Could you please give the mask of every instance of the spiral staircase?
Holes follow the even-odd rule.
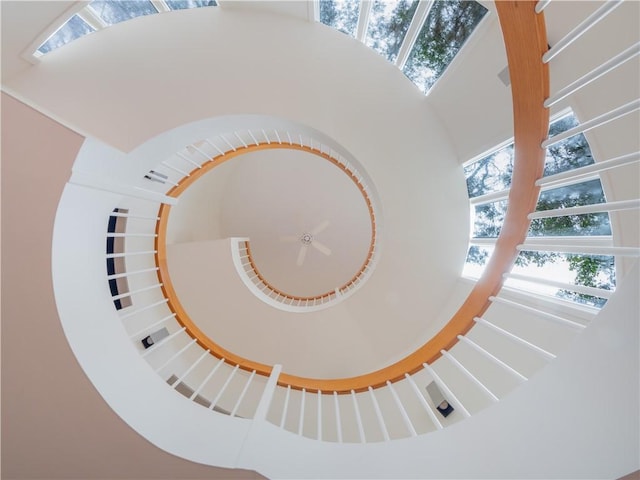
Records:
[[[105,401],[133,430],[172,455],[208,465],[252,469],[272,478],[397,478],[565,476],[619,477],[637,469],[638,430],[631,425],[620,436],[625,439],[592,456],[584,453],[610,440],[611,412],[593,410],[617,388],[616,375],[637,374],[637,330],[638,308],[638,77],[638,5],[632,2],[576,3],[544,2],[496,2],[472,39],[426,99],[404,78],[356,41],[313,22],[276,12],[264,12],[265,4],[235,5],[136,20],[69,46],[3,85],[6,92],[56,114],[86,136],[58,206],[53,237],[52,275],[59,317],[75,356]],[[252,236],[231,230],[248,228],[269,214],[251,215],[262,201],[265,211],[286,209],[243,189],[249,156],[265,163],[290,151],[315,156],[348,180],[362,200],[365,231],[355,271],[314,294],[293,294],[270,282],[268,261],[261,273],[259,241],[252,255]],[[94,43],[110,41],[114,52],[122,52],[130,35],[141,36],[156,48],[173,49],[158,36],[158,30],[188,26],[196,35],[219,40],[234,31],[241,66],[222,53],[215,57],[231,80],[213,81],[211,97],[202,109],[189,99],[170,98],[159,110],[178,108],[173,119],[159,114],[146,126],[137,120],[153,115],[153,102],[194,73],[188,61],[167,74],[166,83],[143,98],[128,136],[126,124],[105,128],[99,115],[92,124],[78,108],[41,95],[38,82],[65,81],[64,55],[88,59]],[[469,211],[460,164],[506,141],[513,134],[515,161],[507,214],[489,262],[478,280],[460,277],[467,247],[475,242],[467,233]],[[608,299],[601,310],[504,285],[520,250],[615,255],[617,284],[614,292],[561,285]],[[586,178],[600,178],[608,201],[585,208],[610,214],[613,235],[606,245],[584,238],[527,240],[529,221],[537,215],[562,215],[568,212],[534,213],[540,189],[547,184],[571,185]],[[549,119],[570,106],[581,123],[563,136],[585,132],[597,163],[555,178],[541,178],[546,147],[561,138],[547,138]],[[221,191],[219,237],[179,242],[192,215],[217,215],[201,206],[203,192],[221,190],[225,183],[239,189]],[[347,52],[327,64],[346,71],[353,58],[364,58],[362,72],[353,72],[366,94],[354,91],[352,83],[339,92],[325,64],[305,72],[302,61],[312,52],[320,58],[339,46]],[[308,42],[272,61],[293,79],[265,71],[265,86],[243,98],[223,98],[232,82],[243,92],[253,86],[246,76],[269,65],[267,52],[304,33]],[[459,74],[488,45],[498,45],[490,56],[496,64],[508,61],[511,89],[496,84],[495,74],[479,75],[473,88]],[[345,101],[360,107],[374,94],[375,104],[365,115],[384,107],[385,118],[349,126],[356,115],[340,108]],[[337,97],[331,109],[307,113],[316,81]],[[629,417],[637,400],[637,378],[612,403]],[[318,226],[328,211],[332,226],[352,214],[346,202],[307,221]],[[433,382],[454,409],[446,418],[424,388]],[[578,448],[553,450],[568,439],[579,445],[589,436],[585,418],[592,419],[598,438]],[[547,464],[534,468],[532,456],[515,445],[525,441]],[[346,239],[329,242],[331,253],[357,248]],[[161,330],[164,337],[148,348],[141,340]],[[495,125],[469,129],[480,113]],[[72,65],[79,84],[95,76]],[[308,160],[297,155],[284,168],[289,172]],[[273,193],[284,180],[261,178]],[[113,117],[132,106],[116,100]],[[490,466],[485,458],[489,449],[502,457]],[[122,63],[146,54],[134,48]],[[292,88],[285,93],[272,89],[279,81]],[[396,86],[403,91],[385,98],[382,92]],[[291,276],[306,265],[291,261]],[[403,195],[425,184],[426,193]],[[256,45],[257,30],[270,41]],[[602,34],[615,31],[617,35],[602,43]],[[621,367],[607,380],[604,372]],[[488,83],[487,99],[478,99]]]

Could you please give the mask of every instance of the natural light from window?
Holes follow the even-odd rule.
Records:
[[[421,2],[417,0],[373,0],[370,4],[355,0],[318,0],[318,13],[320,22],[354,38],[358,32],[359,23],[363,23],[358,39],[400,68],[405,74],[423,93],[427,93],[444,72],[489,10],[476,1],[460,0],[437,1],[423,4],[429,7],[423,9],[422,21],[415,18]],[[108,0],[94,0],[75,14],[38,46],[32,56],[38,58],[79,38],[112,25],[138,17],[174,10],[218,6],[216,0]],[[404,47],[402,58],[398,56]]]
[[[360,22],[364,25],[366,19],[366,29],[362,41],[389,61],[397,65],[405,74],[425,95],[441,76],[485,15],[489,11],[478,2],[461,0],[435,1],[428,4],[430,8],[422,25],[414,18],[421,2],[417,0],[373,0],[367,16],[362,14],[364,4],[356,0],[319,0],[319,21],[355,38]],[[408,57],[398,58],[402,47],[408,51]],[[411,28],[418,35],[407,36]]]
[[[507,199],[513,168],[513,144],[509,144],[464,167],[469,197],[472,203],[472,238],[463,275],[479,279],[494,249],[492,244],[500,233],[508,205]],[[551,286],[544,282],[556,282],[613,291],[616,283],[614,257],[603,255],[569,254],[550,251],[532,251],[524,250],[517,257],[512,273],[531,278],[531,282],[508,278],[505,285],[554,296],[597,307],[604,305],[605,299],[595,296]],[[554,243],[554,238],[579,238],[581,243],[610,238],[612,233],[608,213],[598,212],[558,216],[532,220],[528,234],[528,238]],[[543,188],[539,196],[536,211],[576,207],[601,203],[606,201],[600,178],[596,175],[591,178],[582,178],[557,187]],[[583,134],[577,134],[553,145],[547,150],[544,172],[545,176],[551,175],[588,165],[594,162],[589,145]],[[549,131],[552,136],[576,126],[577,122],[573,114],[568,114],[551,123]],[[483,195],[490,195],[484,202]],[[474,238],[479,244],[474,245]]]
[[[393,2],[382,0],[377,0],[373,2],[369,18],[369,23],[366,37],[365,44],[379,53],[391,62],[395,62],[398,53],[409,27],[419,2],[416,0],[410,1],[402,0],[397,2]]]
[[[473,1],[456,0],[454,1],[435,1],[418,36],[415,44],[402,70],[416,85],[423,93],[427,93],[444,72],[487,12],[486,8],[477,2]]]
[[[336,29],[350,36],[355,37],[358,22],[360,2],[352,0],[319,0],[319,4],[320,22]]]
[[[39,46],[34,53],[34,57],[40,57],[75,40],[88,34],[115,24],[141,16],[174,10],[204,7],[217,5],[216,0],[162,0],[154,2],[147,0],[94,0],[73,16],[62,25]]]

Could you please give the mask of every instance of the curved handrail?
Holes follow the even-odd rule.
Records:
[[[197,343],[217,358],[224,358],[227,363],[240,366],[243,370],[252,371],[265,376],[270,375],[272,367],[237,355],[225,349],[213,341],[193,322],[180,302],[170,277],[167,260],[166,238],[170,206],[162,203],[158,212],[155,233],[155,255],[159,284],[164,296],[168,299],[167,305],[178,322]],[[342,170],[358,188],[367,206],[371,227],[371,238],[366,257],[361,266],[351,279],[338,288],[339,292],[349,288],[363,276],[373,261],[377,237],[377,224],[375,210],[367,188],[352,170],[332,156],[318,149],[301,144],[265,142],[236,148],[232,151],[226,152],[212,158],[193,170],[165,194],[170,197],[177,197],[197,180],[217,166],[243,154],[271,149],[290,149],[308,152],[324,158]],[[261,280],[273,290],[289,298],[298,298],[282,292],[269,284],[261,275]],[[332,291],[309,299],[320,298],[336,294]],[[251,258],[252,269],[260,275],[252,259]]]
[[[288,294],[270,284],[261,273],[252,257],[249,238],[239,237],[231,237],[231,243],[232,259],[238,275],[248,289],[258,298],[272,307],[285,311],[297,313],[312,312],[330,307],[346,299],[358,289],[368,278],[372,273],[374,265],[373,251],[367,256],[368,260],[353,278],[347,283],[322,295],[305,297]]]
[[[316,300],[321,300],[334,294],[334,291],[330,291],[320,295],[303,297],[289,294],[282,291],[269,283],[260,272],[256,265],[252,255],[249,241],[245,241],[245,245],[247,254],[247,258],[250,263],[251,270],[256,274],[262,284],[263,284],[271,291],[291,300],[309,301]]]
[[[515,159],[507,212],[494,252],[482,275],[462,305],[447,324],[428,342],[398,362],[367,374],[342,379],[323,379],[309,378],[282,373],[277,384],[309,392],[336,392],[342,394],[365,391],[370,387],[377,388],[385,386],[387,381],[396,382],[422,369],[424,364],[431,364],[441,356],[441,351],[449,349],[458,342],[458,335],[463,335],[471,329],[476,317],[481,317],[490,305],[489,297],[497,295],[502,287],[504,273],[510,270],[518,254],[517,247],[526,237],[530,222],[527,215],[535,210],[540,188],[534,184],[543,172],[545,154],[541,144],[547,137],[549,122],[548,109],[542,105],[549,94],[549,67],[541,61],[542,55],[548,50],[544,14],[535,13],[535,1],[504,1],[495,3],[503,34],[508,60],[513,102]],[[166,259],[166,249],[161,240],[165,238],[169,206],[162,205],[158,215],[161,219],[157,225],[156,256],[159,268],[158,275],[163,284],[162,288],[177,319],[204,348],[210,349],[212,354],[246,370],[269,376],[272,367],[245,359],[227,351],[206,337],[190,319],[182,307],[169,280]],[[168,192],[170,196],[179,196],[198,176],[196,171]],[[211,159],[211,168],[242,153],[247,153],[245,148]],[[263,145],[262,148],[277,148],[281,145]]]

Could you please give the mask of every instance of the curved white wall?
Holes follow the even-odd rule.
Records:
[[[310,475],[326,478],[386,478],[390,476],[409,478],[450,478],[469,476],[480,478],[547,477],[588,478],[617,477],[637,469],[639,381],[635,371],[639,352],[637,323],[639,278],[637,266],[592,324],[555,363],[501,402],[499,407],[487,409],[471,418],[438,432],[416,438],[376,444],[336,444],[307,440],[262,422],[234,419],[210,412],[190,402],[165,386],[133,349],[113,309],[106,283],[90,282],[88,289],[83,279],[89,276],[99,279],[104,273],[104,260],[94,253],[93,245],[101,245],[104,237],[104,221],[118,197],[70,185],[65,190],[61,204],[74,207],[61,209],[56,219],[53,259],[54,285],[65,333],[81,365],[110,406],[126,421],[153,443],[170,452],[192,460],[209,464],[250,468],[275,478],[297,478]],[[64,232],[72,227],[78,234],[70,239]],[[76,262],[79,254],[85,262]]]

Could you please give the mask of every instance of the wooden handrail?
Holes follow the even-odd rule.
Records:
[[[502,287],[504,273],[509,272],[518,254],[517,246],[525,240],[530,222],[526,216],[535,210],[539,192],[535,182],[542,176],[545,154],[541,144],[548,134],[549,118],[548,109],[543,107],[544,100],[549,96],[549,79],[548,66],[540,61],[547,48],[547,42],[544,15],[534,13],[535,1],[501,1],[495,3],[501,26],[508,59],[513,102],[515,159],[507,212],[494,252],[482,275],[462,305],[440,332],[421,347],[400,361],[379,370],[355,377],[336,379],[320,379],[281,374],[278,384],[296,389],[304,389],[308,392],[336,392],[342,394],[366,391],[369,386],[376,388],[385,386],[387,381],[395,382],[404,378],[405,373],[412,374],[422,369],[424,363],[431,364],[441,356],[441,350],[448,350],[458,342],[457,336],[466,334],[473,326],[475,317],[481,317],[490,305],[489,297],[497,295]],[[163,204],[160,209],[156,244],[159,272],[170,306],[181,324],[187,326],[187,330],[205,348],[209,348],[212,354],[246,370],[254,370],[261,375],[268,375],[272,368],[234,355],[212,342],[193,324],[180,305],[170,283],[166,266],[166,249],[160,240],[164,240],[169,206]],[[169,192],[170,196],[177,196],[193,181],[196,171],[193,175]],[[211,162],[222,162],[244,152],[239,149]],[[281,145],[269,145],[275,149]]]
[[[278,289],[270,284],[262,275],[255,264],[251,252],[250,245],[250,241],[245,241],[245,246],[247,255],[250,265],[251,269],[256,275],[259,279],[261,283],[265,285],[269,290],[280,295],[285,298],[293,300],[305,301],[320,300],[326,297],[329,297],[336,293],[333,291],[327,292],[321,295],[314,296],[310,297],[304,297],[292,295],[286,293]]]
[[[224,358],[226,362],[235,365],[239,365],[241,369],[267,376],[271,373],[271,366],[252,361],[228,351],[213,341],[193,322],[180,302],[170,277],[167,260],[166,236],[169,216],[171,207],[167,204],[162,204],[158,213],[155,234],[155,258],[158,269],[157,274],[163,295],[168,299],[167,305],[180,325],[186,328],[186,332],[203,348],[210,350],[211,354],[218,358]],[[184,178],[166,193],[171,197],[177,197],[202,176],[223,163],[244,154],[252,152],[273,149],[287,149],[304,151],[326,159],[339,168],[353,181],[363,196],[370,216],[371,236],[369,248],[364,262],[352,278],[339,288],[339,291],[349,286],[359,278],[372,260],[377,236],[376,218],[372,202],[365,188],[352,171],[332,156],[317,149],[305,145],[281,143],[260,143],[239,148],[214,157],[202,164],[200,168],[196,167]],[[250,258],[252,269],[260,276],[261,281],[273,290],[288,298],[301,299],[306,300],[306,298],[289,295],[270,285],[259,273],[251,257]],[[309,297],[310,300],[323,298],[335,293],[332,291],[315,297]],[[247,252],[250,256],[250,249],[247,241]]]

